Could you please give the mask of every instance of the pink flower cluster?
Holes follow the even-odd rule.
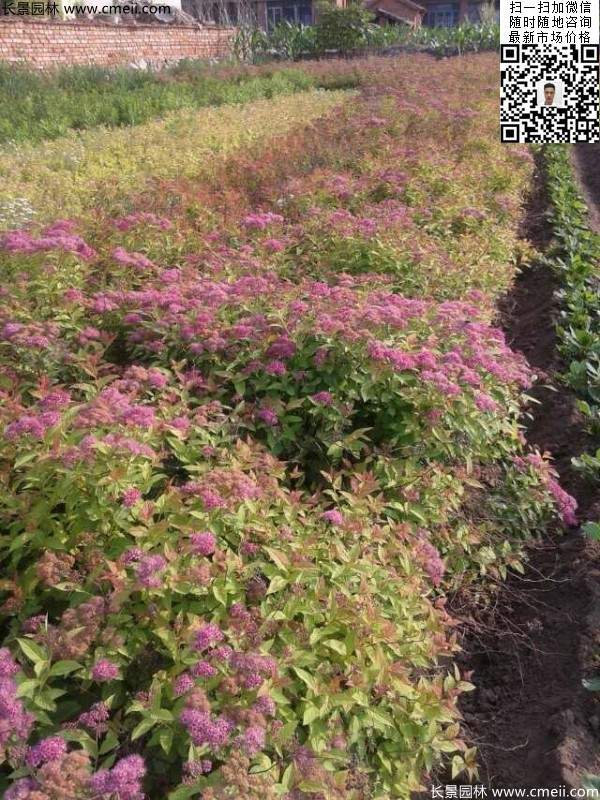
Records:
[[[415,553],[433,584],[436,587],[440,585],[445,571],[445,564],[437,549],[424,535],[417,542],[415,548]]]
[[[32,323],[23,323],[16,321],[10,321],[5,323],[0,331],[0,337],[14,346],[28,349],[34,352],[45,351],[49,349],[57,344],[59,329],[58,325],[52,322]]]
[[[320,391],[312,396],[312,400],[319,405],[328,406],[332,405],[333,401],[333,396],[330,392],[326,391]]]
[[[89,784],[92,791],[103,798],[118,798],[118,800],[144,800],[141,782],[146,772],[146,768],[143,758],[138,755],[131,755],[119,760],[111,770],[101,770],[91,777]]]
[[[139,584],[145,588],[160,588],[163,584],[161,574],[166,566],[166,561],[161,555],[144,555],[138,562],[136,566],[136,573]]]
[[[115,219],[112,223],[116,229],[122,231],[128,231],[137,226],[144,223],[164,231],[172,228],[173,226],[170,220],[156,215],[149,212],[135,212],[128,215]]]
[[[108,659],[101,659],[96,662],[92,668],[91,673],[92,680],[99,682],[104,682],[116,679],[119,675],[119,667]]]
[[[276,411],[269,407],[265,406],[256,412],[256,418],[267,426],[272,427],[278,426],[279,418]]]
[[[578,505],[576,499],[563,489],[555,476],[556,474],[551,468],[549,462],[542,457],[539,453],[530,453],[524,457],[518,456],[513,458],[513,462],[520,471],[524,471],[531,467],[541,478],[546,485],[555,502],[562,521],[566,526],[576,526],[578,522],[576,513]]]
[[[220,628],[215,623],[207,623],[200,628],[196,633],[195,638],[194,648],[201,652],[213,646],[224,639],[224,635]]]
[[[14,676],[19,670],[8,648],[0,648],[0,748],[4,748],[11,740],[25,741],[31,732],[34,721],[34,716],[26,711],[21,700],[17,696],[17,686]]]
[[[236,743],[248,756],[253,757],[263,749],[266,741],[265,729],[257,725],[254,725],[247,728],[242,735],[239,736]]]
[[[121,392],[116,385],[111,385],[100,391],[91,402],[80,411],[77,418],[77,425],[82,428],[88,428],[98,425],[119,423],[128,427],[136,427],[144,429],[151,429],[156,423],[156,408],[152,405],[146,405],[134,402],[134,394]]]
[[[277,673],[277,664],[273,658],[259,653],[250,652],[246,653],[233,651],[229,659],[229,665],[237,674],[239,681],[243,688],[248,689],[257,689],[261,687],[266,677],[274,677]]]
[[[190,671],[193,676],[197,678],[209,679],[215,677],[217,671],[215,667],[207,661],[200,661],[191,667]],[[215,651],[213,651],[211,655],[215,655]]]
[[[180,720],[188,732],[193,743],[198,746],[206,744],[213,751],[217,750],[227,744],[231,733],[235,726],[231,720],[225,717],[215,717],[208,712],[188,707],[181,712]]]
[[[221,509],[232,509],[244,501],[258,499],[264,495],[263,488],[254,477],[238,469],[225,469],[215,468],[202,479],[188,482],[181,487],[182,494],[188,497],[196,497],[200,499],[206,512]],[[211,488],[215,483],[219,486],[219,490]]]
[[[49,761],[61,759],[67,751],[66,743],[64,739],[58,736],[54,736],[43,739],[35,745],[29,749],[26,758],[26,762],[28,766],[34,768]]]
[[[5,430],[5,435],[8,440],[12,441],[24,436],[29,435],[36,439],[42,439],[48,430],[56,425],[60,419],[60,414],[55,411],[48,411],[37,414],[23,414],[8,425]]]
[[[248,214],[243,218],[242,223],[245,227],[263,230],[274,223],[283,223],[283,217],[278,214],[270,212],[257,212]]]
[[[127,251],[122,247],[117,247],[113,252],[113,257],[120,265],[133,267],[134,269],[142,271],[154,268],[154,263],[141,253],[135,252],[131,253]]]
[[[330,509],[332,510],[325,511],[322,515],[322,519],[334,526],[338,526],[342,524],[344,520],[342,513],[336,509]]]
[[[76,254],[82,259],[88,261],[96,257],[96,252],[80,237],[73,233],[74,223],[68,220],[62,220],[56,222],[44,229],[38,238],[23,230],[11,231],[0,237],[0,247],[11,253],[30,254],[55,250],[62,250]]]
[[[191,533],[189,538],[192,546],[193,551],[196,555],[207,556],[213,554],[216,548],[216,539],[213,533],[209,531]]]
[[[121,499],[122,504],[126,508],[132,508],[141,500],[142,496],[141,491],[135,487],[128,487],[123,493]]]
[[[565,525],[572,527],[578,525],[578,519],[576,513],[578,505],[577,500],[562,488],[557,480],[553,478],[549,478],[547,484],[548,488],[556,503],[560,517]]]
[[[183,673],[176,678],[173,684],[173,694],[177,697],[184,695],[194,688],[195,684],[192,676],[188,673]]]
[[[104,702],[96,702],[87,712],[83,712],[77,719],[77,724],[87,728],[96,735],[104,734],[108,729],[109,710]]]

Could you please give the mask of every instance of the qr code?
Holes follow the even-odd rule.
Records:
[[[501,46],[501,138],[502,142],[553,143],[600,142],[600,130],[598,110],[600,93],[599,68],[599,46],[595,44],[517,44]]]

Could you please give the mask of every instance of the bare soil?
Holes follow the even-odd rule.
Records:
[[[600,700],[582,687],[582,678],[596,671],[600,642],[600,551],[576,529],[565,532],[553,531],[531,548],[525,575],[513,574],[502,586],[493,606],[481,619],[468,618],[462,668],[471,672],[476,691],[465,696],[462,706],[467,737],[479,750],[480,782],[492,787],[538,787],[579,786],[585,774],[600,773]],[[524,270],[501,307],[501,320],[510,345],[524,354],[540,376],[525,423],[527,440],[541,451],[551,451],[563,487],[578,499],[580,521],[600,520],[600,486],[588,484],[572,467],[571,459],[592,446],[572,394],[560,382],[559,375],[563,367],[558,356],[554,326],[557,312],[555,279],[548,267],[536,266]],[[575,149],[574,162],[589,206],[593,209],[591,223],[600,225],[600,152],[597,146],[583,145]],[[543,251],[552,237],[545,215],[548,203],[539,173],[529,200],[523,236]]]

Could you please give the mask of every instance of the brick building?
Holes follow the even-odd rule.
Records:
[[[182,0],[182,9],[197,19],[208,21],[223,25],[237,25],[241,23],[253,22],[263,29],[267,30],[284,21],[306,25],[312,25],[316,21],[317,13],[317,0]],[[335,4],[339,7],[345,7],[348,0],[335,0]]]
[[[481,0],[474,2],[470,0],[419,0],[425,8],[423,24],[432,27],[451,27],[467,20],[475,22],[480,20],[482,6],[491,5],[490,1]],[[496,11],[497,19],[499,19],[499,0],[495,0],[493,4]]]
[[[396,22],[408,24],[415,27],[421,24],[431,27],[452,27],[464,21],[476,22],[481,20],[481,11],[484,6],[494,7],[496,17],[499,21],[499,0],[492,1],[488,0],[418,0],[418,3],[412,0],[366,0],[366,4],[377,16],[379,22]]]
[[[316,21],[318,0],[181,0],[183,10],[197,19],[214,22],[223,25],[235,25],[251,21],[267,31],[279,23],[285,21],[310,25]],[[481,6],[493,4],[499,12],[499,0],[362,0],[375,15],[378,22],[390,24],[406,24],[416,28],[422,24],[434,27],[450,27],[466,20],[479,21]],[[333,0],[338,7],[345,7],[350,0]]]
[[[414,28],[420,27],[424,15],[426,11],[425,7],[411,0],[366,0],[365,5],[374,15],[376,20],[379,24],[398,24],[407,25]]]

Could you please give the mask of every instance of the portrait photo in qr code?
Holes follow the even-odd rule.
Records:
[[[501,46],[501,138],[502,142],[555,143],[600,142],[600,129],[598,112],[599,100],[599,45],[515,44]]]

